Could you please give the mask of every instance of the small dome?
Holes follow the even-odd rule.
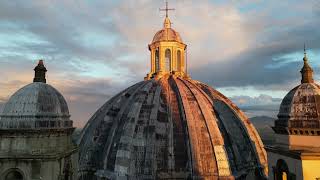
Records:
[[[289,92],[284,98],[281,103],[279,111],[278,118],[275,122],[275,127],[273,127],[274,131],[280,134],[290,134],[294,131],[298,132],[298,129],[320,129],[320,86],[314,82],[313,77],[313,71],[311,67],[308,63],[307,55],[305,49],[304,56],[303,60],[304,64],[301,70],[301,84],[296,87]]]
[[[183,43],[183,42],[178,32],[171,28],[171,22],[169,18],[167,16],[164,21],[163,28],[164,29],[162,29],[156,33],[152,41],[152,43],[164,41],[173,41],[181,43]]]
[[[277,121],[276,122],[275,126],[283,130],[287,127],[290,128],[320,128],[320,86],[315,83],[303,83],[291,90],[284,98],[281,103]]]
[[[152,79],[135,84],[112,98],[96,112],[83,129],[80,140],[80,179],[93,179],[97,177],[111,179],[120,179],[124,177],[129,179],[235,179],[244,177],[251,172],[262,175],[267,172],[267,163],[265,150],[257,132],[246,116],[227,98],[217,91],[203,83],[186,78],[172,76],[165,76],[160,79]]]
[[[154,37],[152,41],[152,43],[163,41],[173,41],[183,43],[181,38],[178,32],[177,32],[171,28],[166,28],[164,29],[163,29],[157,32]]]
[[[24,129],[35,128],[48,128],[71,127],[73,122],[69,120],[69,112],[67,104],[64,98],[56,89],[49,85],[45,83],[41,82],[33,82],[14,93],[4,107],[3,112],[1,115],[0,124],[0,128],[5,129],[13,129],[20,128]]]

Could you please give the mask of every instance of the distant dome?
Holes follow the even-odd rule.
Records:
[[[111,179],[119,179],[123,177],[130,179],[211,179],[219,178],[230,179],[246,177],[247,173],[254,172],[261,175],[266,173],[267,163],[265,150],[257,132],[246,116],[230,100],[214,89],[200,82],[171,75],[156,79],[152,79],[135,84],[112,98],[97,111],[88,122],[82,132],[80,143],[80,179],[92,180],[95,176]]]
[[[292,128],[320,128],[320,86],[315,83],[303,83],[291,90],[284,98],[281,103],[279,112],[278,116],[279,120],[276,121],[276,126],[280,126]]]
[[[45,74],[40,72],[40,76],[38,71],[36,71],[36,75],[33,83],[25,86],[12,95],[8,101],[5,105],[2,112],[0,122],[0,129],[22,129],[45,128],[57,128],[72,127],[72,121],[68,118],[70,117],[68,107],[66,102],[64,98],[56,89],[49,85],[45,83]],[[43,62],[39,63],[35,70],[39,69],[39,65],[43,67]]]
[[[298,134],[299,130],[316,129],[320,129],[320,86],[314,82],[313,77],[313,69],[309,66],[307,57],[305,52],[304,65],[300,71],[302,76],[301,84],[292,89],[283,99],[281,103],[279,111],[278,118],[275,122],[275,126],[274,129],[276,133],[285,134]]]

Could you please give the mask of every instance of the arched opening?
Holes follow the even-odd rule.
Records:
[[[155,70],[157,73],[160,69],[159,60],[159,51],[160,50],[156,49],[155,54]]]
[[[288,180],[289,174],[289,170],[287,164],[283,159],[279,159],[277,162],[274,174],[274,179],[277,180]]]
[[[8,172],[5,177],[5,180],[23,180],[23,175],[21,173],[16,170],[11,170],[13,171]]]
[[[165,71],[171,71],[171,53],[170,49],[166,49],[165,52]]]
[[[179,71],[181,71],[182,59],[181,55],[181,51],[179,49],[177,52],[177,68],[175,68]]]
[[[68,157],[67,159],[66,157],[64,164],[64,171],[63,169],[64,176],[64,180],[70,180],[74,179],[72,177],[73,174],[72,169],[72,165],[70,157]]]

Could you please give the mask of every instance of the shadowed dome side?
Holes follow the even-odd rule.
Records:
[[[68,118],[70,117],[67,103],[61,93],[51,86],[45,83],[45,72],[48,71],[44,68],[42,60],[41,62],[40,60],[38,65],[35,69],[35,75],[34,82],[30,84],[23,87],[13,94],[5,105],[2,112],[0,122],[0,129],[17,129],[50,128],[57,128],[72,127],[72,121]]]
[[[90,180],[95,178],[95,176],[113,179],[124,177],[131,179],[177,179],[198,178],[205,179],[220,178],[229,179],[242,178],[255,171],[262,177],[267,173],[267,165],[266,154],[259,136],[253,126],[248,119],[231,101],[215,90],[206,85],[196,81],[173,76],[165,76],[160,79],[153,79],[135,84],[112,98],[95,113],[84,128],[80,138],[80,179]]]

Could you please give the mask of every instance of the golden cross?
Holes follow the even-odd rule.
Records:
[[[159,11],[166,11],[166,17],[168,17],[168,11],[171,10],[176,10],[173,8],[168,8],[168,1],[166,1],[166,8],[164,9],[159,8]]]

